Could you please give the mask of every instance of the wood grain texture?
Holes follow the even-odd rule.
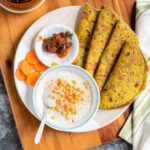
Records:
[[[16,49],[17,46],[22,36],[29,26],[37,19],[41,16],[50,11],[60,7],[72,5],[83,5],[86,1],[78,0],[46,0],[46,2],[38,9],[30,13],[24,14],[15,14],[8,12],[1,8],[0,9],[0,38],[1,36],[0,45],[0,65],[3,76],[8,94],[11,106],[19,134],[23,148],[23,149],[28,150],[48,150],[46,149],[54,150],[52,149],[58,150],[62,149],[63,150],[75,150],[84,149],[99,145],[115,139],[117,138],[118,133],[123,125],[130,111],[130,108],[122,115],[115,121],[109,125],[101,129],[92,132],[84,133],[70,133],[60,132],[46,127],[40,144],[36,145],[34,143],[34,137],[39,125],[39,121],[29,113],[22,103],[19,97],[15,87],[13,76],[13,61]],[[102,5],[106,5],[112,8],[130,25],[134,23],[134,6],[135,0],[129,0],[131,1],[123,0],[93,0],[92,3],[96,8],[100,8]]]

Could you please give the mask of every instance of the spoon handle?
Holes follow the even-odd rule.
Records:
[[[40,141],[44,128],[47,116],[48,112],[48,109],[47,109],[43,117],[37,132],[34,140],[35,144],[38,144]]]

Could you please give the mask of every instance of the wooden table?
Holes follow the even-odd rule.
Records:
[[[13,75],[13,62],[16,48],[22,36],[29,26],[37,19],[41,16],[50,11],[60,7],[72,5],[83,5],[86,1],[78,0],[46,0],[46,2],[38,9],[30,13],[24,14],[15,14],[8,12],[1,8],[0,9],[0,65],[1,69],[4,79],[9,98],[10,103],[21,141],[22,145],[25,150],[45,150],[49,149],[52,150],[54,149],[75,150],[88,148],[102,144],[112,140],[115,140],[129,113],[129,109],[115,121],[109,125],[105,127],[95,131],[86,133],[70,133],[60,132],[46,127],[40,144],[36,145],[34,143],[34,137],[39,125],[39,121],[29,113],[22,103],[17,93],[14,82]],[[130,25],[134,24],[134,14],[135,10],[134,8],[135,0],[93,0],[92,2],[96,8],[100,8],[103,5],[107,5],[111,7]]]

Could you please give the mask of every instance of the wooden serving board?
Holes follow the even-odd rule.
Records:
[[[72,5],[83,5],[86,1],[78,0],[46,0],[44,4],[38,9],[30,13],[22,14],[15,14],[8,12],[1,8],[0,9],[0,65],[1,69],[4,79],[10,103],[19,134],[23,148],[23,149],[28,150],[45,150],[49,149],[51,150],[55,149],[72,150],[84,149],[99,145],[117,139],[117,136],[125,121],[130,111],[130,108],[114,122],[107,126],[98,130],[86,133],[70,133],[60,132],[46,127],[40,144],[36,145],[34,143],[34,138],[40,122],[34,117],[29,112],[22,103],[17,93],[14,82],[13,75],[13,62],[16,48],[22,36],[29,26],[37,19],[48,12],[57,8]],[[103,5],[107,5],[114,9],[129,25],[134,25],[134,14],[135,10],[134,8],[135,0],[95,0],[91,1],[96,8],[100,8]]]

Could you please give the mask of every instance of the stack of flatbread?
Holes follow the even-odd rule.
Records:
[[[97,83],[101,94],[100,108],[105,109],[111,109],[120,107],[126,105],[131,104],[146,86],[148,68],[147,63],[140,49],[139,43],[137,37],[130,27],[122,20],[119,17],[113,10],[108,7],[102,7],[99,11],[94,8],[88,3],[84,7],[80,22],[77,29],[77,34],[79,41],[80,46],[78,54],[74,62],[74,64],[84,68],[93,76]]]

